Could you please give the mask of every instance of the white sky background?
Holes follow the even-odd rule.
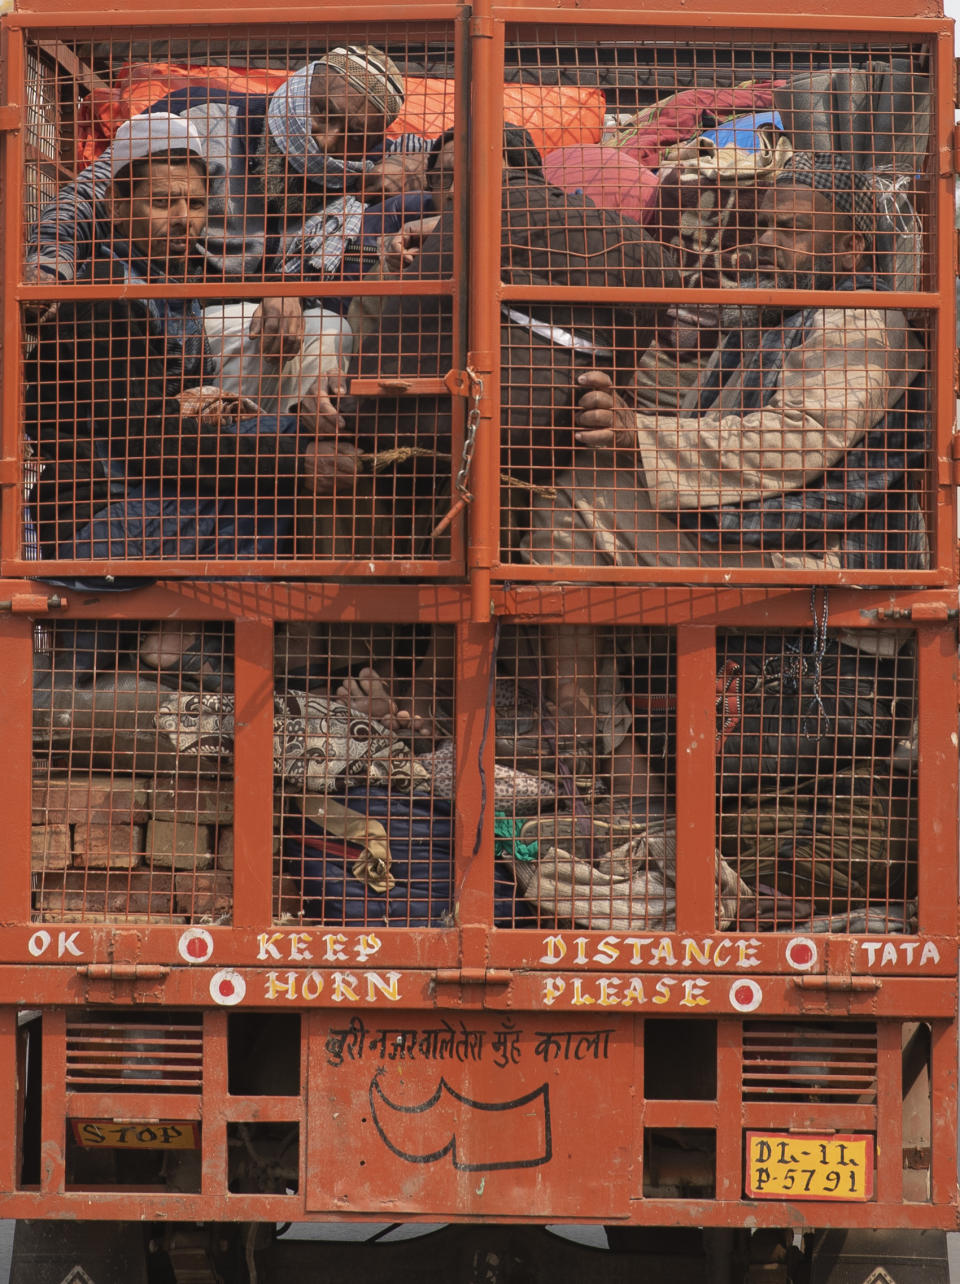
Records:
[[[960,32],[960,0],[945,0],[944,6],[946,16],[953,18],[958,24],[957,31]],[[960,41],[955,33],[955,46],[958,56],[960,56]]]

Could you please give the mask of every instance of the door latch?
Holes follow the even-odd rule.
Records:
[[[45,614],[51,611],[65,609],[68,604],[66,596],[62,594],[49,595],[34,593],[21,593],[13,595],[10,599],[0,600],[0,612],[8,612],[14,615],[34,615]]]

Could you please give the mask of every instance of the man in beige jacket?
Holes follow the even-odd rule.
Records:
[[[926,537],[918,498],[923,441],[924,352],[899,308],[815,307],[800,310],[771,305],[726,309],[728,325],[696,388],[680,398],[676,413],[638,414],[614,389],[608,376],[599,369],[581,374],[577,442],[594,451],[559,481],[557,498],[537,505],[523,553],[527,561],[548,567],[579,566],[921,569],[926,563]],[[774,290],[877,288],[873,275],[872,194],[836,155],[797,154],[762,200],[758,244],[742,257],[743,287]],[[545,638],[545,670],[559,728],[580,738],[581,729],[611,756],[611,794],[627,810],[648,790],[646,757],[635,749],[631,713],[620,693],[616,657],[609,634],[567,627],[549,631]],[[871,669],[883,667],[881,657],[871,657]]]

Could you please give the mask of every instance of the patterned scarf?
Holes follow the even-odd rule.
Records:
[[[826,195],[836,209],[851,216],[858,231],[869,238],[876,234],[877,194],[868,178],[858,171],[853,170],[845,157],[837,153],[813,152],[794,152],[793,156],[777,177],[776,184],[805,186]]]
[[[267,110],[267,121],[271,135],[293,168],[330,193],[347,191],[353,179],[371,166],[371,161],[343,161],[322,151],[312,134],[311,104],[311,88],[314,72],[320,64],[319,59],[296,72],[271,95]]]

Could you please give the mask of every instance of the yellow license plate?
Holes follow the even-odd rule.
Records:
[[[133,1122],[119,1122],[101,1119],[75,1119],[71,1120],[74,1138],[79,1145],[86,1148],[172,1150],[198,1149],[199,1144],[199,1128],[197,1123],[189,1121]]]
[[[871,1135],[748,1132],[746,1136],[746,1196],[757,1199],[867,1201],[873,1197],[874,1141]]]

